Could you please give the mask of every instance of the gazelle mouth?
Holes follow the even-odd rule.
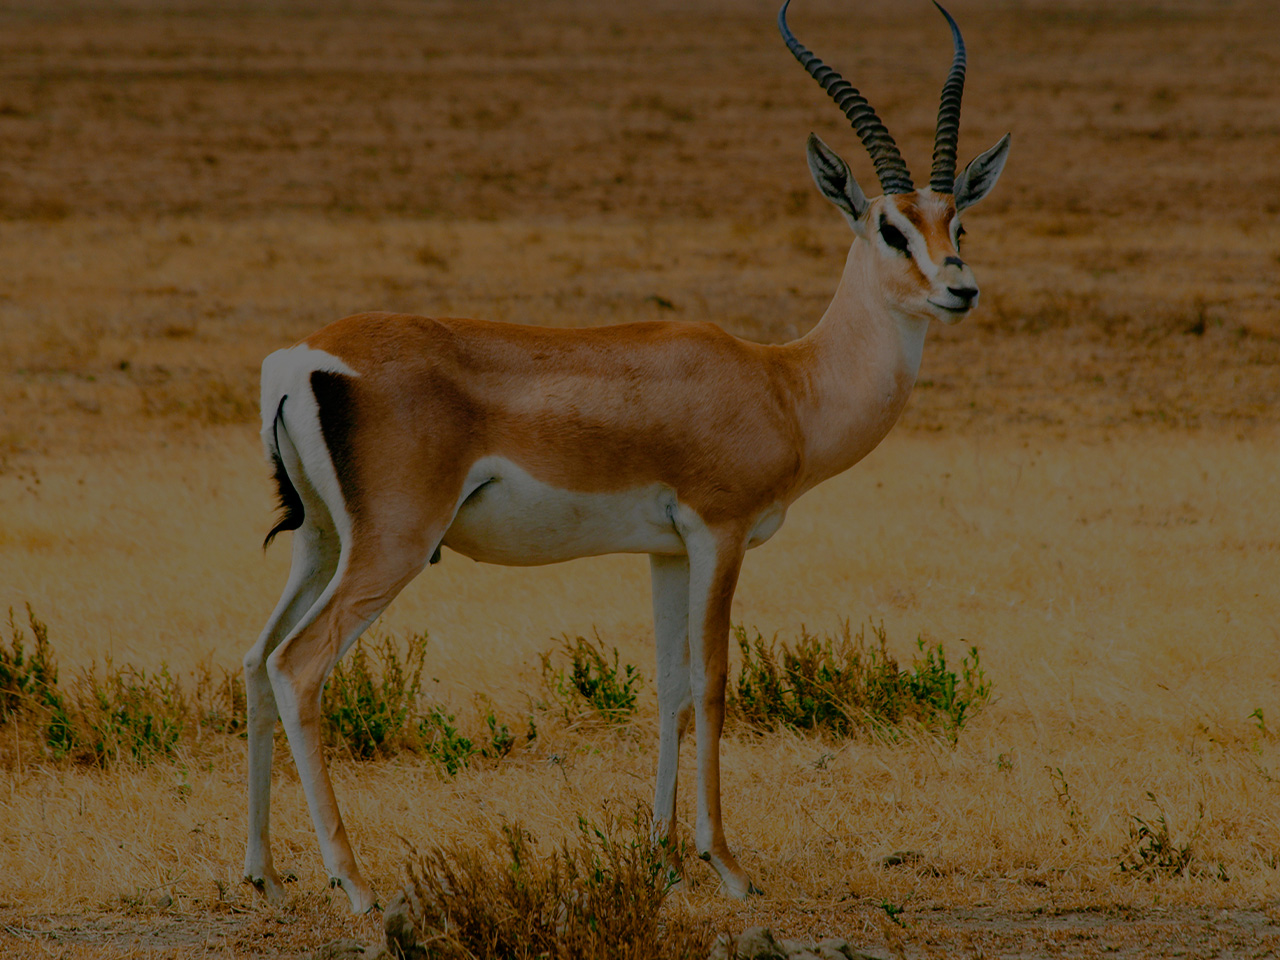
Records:
[[[958,306],[950,306],[942,304],[932,300],[927,300],[928,303],[940,309],[953,314],[964,314],[970,311],[972,307],[972,303],[968,303]]]

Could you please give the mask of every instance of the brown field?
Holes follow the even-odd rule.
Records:
[[[994,194],[966,217],[966,253],[985,292],[973,319],[930,335],[920,382],[900,425],[868,460],[798,503],[780,534],[746,561],[734,621],[784,635],[880,620],[904,661],[917,637],[979,647],[995,696],[952,745],[924,734],[891,743],[732,731],[724,746],[727,832],[766,896],[741,905],[720,898],[712,871],[695,862],[670,905],[731,930],[762,922],[789,936],[841,935],[870,953],[915,956],[1271,956],[1280,950],[1280,478],[1280,55],[1271,0],[953,0],[971,52],[961,162],[1013,131],[1012,160]],[[149,670],[235,669],[284,585],[288,548],[259,551],[273,503],[256,433],[257,368],[264,354],[349,311],[387,309],[571,326],[639,319],[714,320],[743,337],[780,342],[805,332],[833,292],[850,233],[809,182],[802,145],[812,129],[843,153],[873,195],[871,167],[850,129],[777,40],[774,3],[714,0],[618,6],[580,2],[29,2],[0,7],[0,610],[29,603],[49,629],[65,675],[109,658]],[[286,907],[267,907],[242,885],[244,745],[232,736],[182,745],[175,760],[96,771],[35,753],[0,725],[0,954],[7,956],[296,956],[342,935],[375,940],[378,917],[350,918],[329,891],[298,782],[281,737],[272,818],[278,863],[300,876]],[[359,856],[384,901],[397,886],[403,844],[490,838],[503,819],[521,818],[548,847],[578,822],[649,797],[656,758],[656,701],[648,683],[636,719],[620,731],[547,725],[537,741],[449,780],[420,757],[361,763],[335,755],[334,779]],[[539,656],[558,636],[592,633],[652,672],[646,561],[616,556],[528,570],[486,567],[449,553],[394,603],[377,630],[430,632],[429,691],[475,730],[485,705],[521,728],[540,694]],[[792,27],[869,96],[923,181],[948,49],[945,25],[925,2],[794,0]],[[1135,818],[1157,813],[1196,855],[1190,876],[1148,880],[1117,869]],[[885,926],[882,903],[904,905],[905,931]],[[878,859],[906,848],[924,859],[886,870]]]

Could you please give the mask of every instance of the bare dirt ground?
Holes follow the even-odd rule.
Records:
[[[1280,946],[1280,927],[1273,912],[1176,908],[1139,911],[1108,906],[1090,909],[1007,911],[977,910],[933,910],[913,921],[909,928],[892,933],[849,934],[849,941],[874,956],[895,954],[884,942],[912,957],[1116,957],[1141,959],[1155,957],[1213,957],[1225,960],[1274,957]],[[228,917],[177,913],[128,918],[117,913],[96,915],[24,916],[2,926],[10,956],[117,957],[164,955],[179,957],[288,955],[347,938],[371,942],[368,923],[340,923],[297,931],[287,917]],[[867,911],[848,910],[846,920],[851,928],[876,927]]]
[[[265,525],[269,492],[254,472],[258,363],[266,353],[345,313],[375,308],[571,326],[638,319],[714,320],[740,336],[780,342],[807,331],[833,291],[850,234],[808,181],[802,143],[812,129],[844,154],[870,194],[875,177],[851,130],[777,39],[773,3],[718,0],[622,5],[569,2],[218,3],[193,1],[14,3],[0,9],[0,606],[35,600],[51,621],[83,622],[81,659],[99,655],[94,620],[157,594],[145,556],[193,598],[216,589],[170,563],[173,528],[132,529],[138,519],[179,524],[191,509],[170,490],[196,491],[240,541]],[[1117,520],[1174,599],[1192,596],[1205,624],[1229,605],[1179,566],[1209,552],[1258,603],[1244,630],[1236,601],[1211,642],[1252,659],[1239,697],[1278,711],[1276,667],[1264,663],[1277,514],[1269,464],[1280,416],[1280,55],[1271,0],[954,0],[971,53],[961,138],[962,162],[1012,130],[1013,156],[997,190],[968,216],[965,253],[983,288],[981,310],[961,326],[931,331],[920,382],[898,430],[913,439],[888,462],[934,482],[949,544],[988,543],[987,501],[952,493],[942,458],[973,456],[973,477],[1028,510],[1056,511],[1069,490],[1082,498],[1060,522],[1082,534],[1068,560],[1131,545],[1105,535]],[[1125,724],[1130,695],[1106,679],[1131,667],[1120,655],[1068,674],[1107,690],[1060,702],[1044,656],[1019,649],[1005,691],[1030,675],[1039,686],[1001,713],[950,776],[989,791],[1005,718],[1036,729],[1019,743],[1030,769],[1060,763],[1079,727],[1119,729],[1106,757],[1222,767],[1221,790],[1254,777],[1217,821],[1224,843],[1258,847],[1249,877],[1229,885],[1119,885],[1091,866],[1078,881],[1032,866],[883,881],[866,869],[844,890],[815,867],[812,890],[781,870],[782,897],[731,909],[695,884],[686,907],[737,927],[761,922],[791,936],[837,933],[880,956],[1259,957],[1280,954],[1274,741],[1255,742],[1217,717],[1222,697],[1193,678],[1229,676],[1204,644],[1177,654],[1189,687],[1154,682],[1202,713],[1153,706],[1180,740],[1139,739]],[[210,883],[159,906],[172,884],[153,878],[108,894],[96,879],[61,908],[0,893],[0,952],[7,956],[297,956],[337,937],[377,938],[377,918],[350,918],[313,883],[282,910]],[[949,58],[946,27],[924,0],[794,0],[790,19],[799,36],[859,85],[893,132],[918,180],[925,178],[938,94]],[[33,825],[89,796],[135,808],[168,790],[18,765],[8,782],[8,814]],[[884,577],[857,598],[904,621],[976,603],[929,580]],[[29,848],[14,838],[0,850],[27,889],[62,882],[77,839],[35,837]],[[1084,578],[1036,553],[1001,556],[1063,610]],[[113,514],[77,498],[76,483],[153,491],[158,508]],[[100,535],[104,582],[57,554],[57,525]],[[1182,627],[1153,589],[1120,616],[1175,637]],[[915,770],[885,808],[892,817],[940,761],[926,750],[884,778]],[[1115,561],[1075,595],[1111,611],[1125,564]],[[1099,804],[1094,833],[1051,835],[1085,863],[1090,842],[1124,833]],[[239,818],[238,758],[229,759],[208,808]],[[1062,481],[1029,507],[1016,450]],[[1149,483],[1186,478],[1186,491],[1154,491],[1152,509],[1108,463]],[[181,853],[185,831],[127,854],[158,864]],[[219,624],[237,637],[217,654],[232,665],[250,631],[219,607]],[[315,858],[297,799],[289,856]],[[910,898],[906,930],[884,925],[884,900]],[[985,812],[959,807],[914,810],[919,822]],[[608,566],[581,596],[607,595],[618,567]],[[163,629],[180,644],[200,629],[178,616]],[[779,862],[783,853],[758,840],[752,862]],[[1037,772],[1049,814],[1066,807]],[[824,832],[813,830],[805,856],[823,859]],[[1109,771],[1078,774],[1101,795]],[[1152,529],[1181,536],[1147,552]],[[66,614],[71,594],[105,598]],[[1035,530],[995,525],[1034,547]],[[769,762],[810,747],[774,744]],[[807,753],[795,779],[819,778]],[[1081,636],[1106,634],[1082,613]],[[272,601],[249,596],[250,621]],[[487,795],[482,781],[449,788]],[[248,488],[258,499],[227,507]]]

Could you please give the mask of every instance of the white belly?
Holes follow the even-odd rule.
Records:
[[[558,562],[579,557],[622,552],[681,554],[686,551],[673,519],[676,503],[675,491],[659,484],[611,493],[585,493],[562,490],[539,481],[507,459],[490,456],[477,462],[469,473],[460,506],[443,540],[444,545],[475,560],[508,565],[533,565]]]
[[[686,554],[678,522],[681,515],[675,491],[661,483],[612,493],[587,493],[568,491],[543,483],[504,457],[487,457],[477,462],[469,472],[457,512],[442,541],[445,546],[474,560],[505,565],[539,565],[610,553]],[[777,503],[761,513],[749,535],[747,546],[752,549],[772,537],[785,519],[786,507]]]

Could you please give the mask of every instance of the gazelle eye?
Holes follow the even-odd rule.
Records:
[[[955,240],[957,251],[959,250],[961,239],[966,235],[966,231],[963,225],[959,225],[955,234]]]
[[[885,243],[897,250],[904,255],[909,255],[909,242],[903,233],[885,219],[881,219],[879,227],[881,236]]]

